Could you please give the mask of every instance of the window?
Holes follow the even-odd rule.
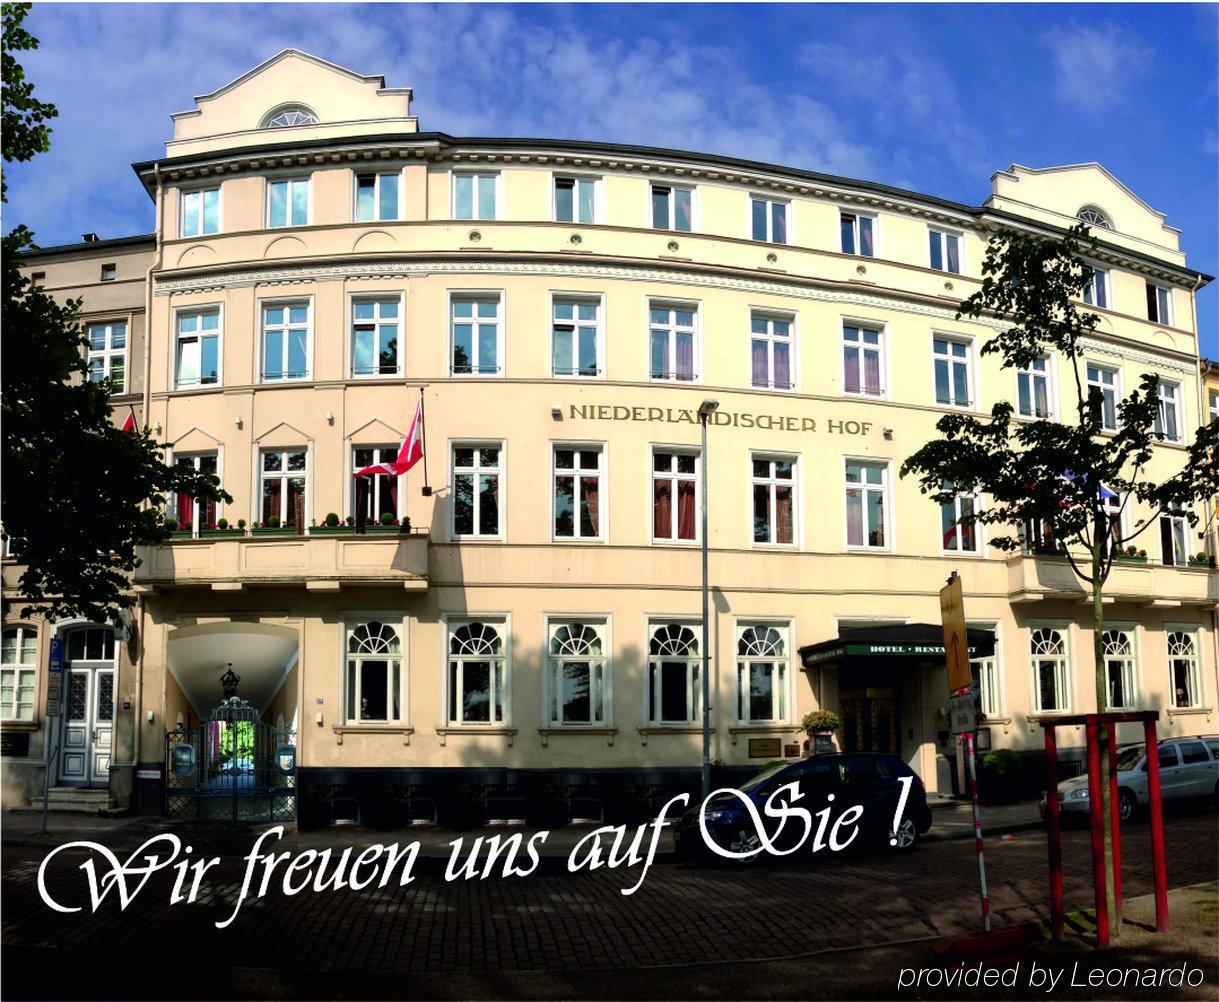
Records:
[[[1017,370],[1018,412],[1021,417],[1042,418],[1052,418],[1050,378],[1050,356],[1043,355],[1035,359],[1027,366]]]
[[[599,180],[588,177],[571,177],[555,176],[554,181],[554,220],[564,222],[592,223],[596,221]]]
[[[217,505],[215,501],[199,501],[184,493],[179,492],[171,496],[172,507],[168,513],[169,517],[176,518],[179,524],[179,531],[190,531],[197,536],[199,529],[216,529]],[[218,475],[218,453],[213,452],[193,455],[175,455],[175,466],[183,470]]]
[[[121,394],[126,392],[125,370],[127,326],[124,321],[88,325],[89,348],[87,358],[89,381],[97,382],[107,379],[112,381],[115,393]]]
[[[1083,300],[1085,304],[1103,309],[1108,307],[1108,271],[1101,269],[1085,267],[1085,271],[1091,274],[1083,289]]]
[[[1162,561],[1165,566],[1185,566],[1188,562],[1188,521],[1180,507],[1175,507],[1160,516],[1160,530],[1162,549]]]
[[[752,237],[754,240],[779,244],[788,244],[788,203],[784,201],[751,196]]]
[[[1209,421],[1214,422],[1219,420],[1219,391],[1213,390],[1208,391],[1208,409]]]
[[[1107,520],[1106,530],[1108,535],[1110,549],[1115,550],[1119,548],[1125,533],[1123,524],[1124,520],[1123,499],[1117,492],[1102,492],[1101,502],[1106,514]]]
[[[1135,683],[1134,631],[1113,629],[1105,631],[1102,638],[1107,682],[1107,709],[1111,710],[1132,708],[1137,705],[1137,691]]]
[[[886,524],[887,520],[887,464],[849,460],[845,463],[845,490],[848,546],[881,549],[887,548]]]
[[[653,455],[652,487],[653,491],[653,536],[655,540],[670,541],[693,541],[698,538],[696,514],[698,491],[698,454],[687,452],[656,451]]]
[[[755,543],[782,545],[794,544],[794,520],[795,462],[790,458],[777,458],[755,457],[751,460],[752,466],[753,515],[753,539]]]
[[[773,315],[757,311],[751,311],[751,382],[754,387],[781,389],[785,390],[794,388],[792,377],[792,333],[793,321],[790,316]]]
[[[883,348],[882,333],[879,329],[870,329],[848,323],[843,326],[844,386],[845,393],[878,396],[883,395],[882,378],[882,352]]]
[[[876,220],[873,216],[847,212],[841,212],[840,217],[841,249],[843,253],[871,257],[875,256],[874,232]]]
[[[597,377],[601,374],[600,302],[596,300],[560,298],[553,301],[552,346],[553,376]]]
[[[37,271],[30,274],[30,281],[32,285],[43,285],[46,280],[46,271]]]
[[[115,639],[113,630],[107,627],[92,627],[74,630],[68,634],[66,656],[68,662],[84,661],[101,662],[113,662],[115,655]]]
[[[381,621],[370,620],[347,625],[347,649],[345,688],[346,696],[346,719],[349,724],[398,722],[402,720],[402,647],[398,627]]]
[[[1211,758],[1207,751],[1207,747],[1199,740],[1182,742],[1178,747],[1183,765],[1191,765],[1210,762]]]
[[[398,477],[377,475],[361,477],[352,477],[352,516],[358,518],[361,508],[366,524],[379,524],[383,515],[398,518]],[[381,463],[391,463],[396,460],[399,449],[395,446],[381,447],[352,447],[352,471]]]
[[[1102,429],[1115,432],[1117,428],[1116,412],[1118,388],[1118,371],[1088,362],[1087,367],[1087,383],[1090,395],[1094,388],[1100,395],[1100,413]]]
[[[1146,295],[1148,315],[1148,319],[1152,322],[1164,325],[1171,325],[1171,291],[1167,288],[1146,282]]]
[[[30,721],[34,720],[36,671],[37,665],[37,633],[34,628],[23,626],[3,629],[0,656],[0,721]]]
[[[263,322],[262,341],[262,380],[267,381],[307,379],[309,375],[308,346],[309,338],[309,304],[304,302],[285,304],[264,304],[262,315]]]
[[[507,663],[505,651],[505,625],[502,620],[492,621],[449,621],[448,717],[451,725],[482,724],[498,724],[503,722],[507,690]]]
[[[742,723],[758,723],[781,722],[788,719],[788,661],[787,626],[756,624],[738,627],[737,696],[736,719]]]
[[[1172,689],[1172,705],[1178,708],[1194,707],[1203,705],[1200,670],[1196,633],[1183,630],[1170,631],[1167,636],[1167,645],[1170,681]]]
[[[318,123],[318,119],[315,113],[303,106],[293,105],[283,107],[271,113],[263,123],[262,128],[276,128],[313,125]]]
[[[1154,433],[1159,439],[1171,442],[1180,442],[1182,438],[1180,415],[1181,384],[1161,379],[1158,382],[1158,407],[1153,426]]]
[[[262,503],[261,518],[263,527],[273,527],[277,523],[285,527],[295,527],[298,533],[302,533],[305,523],[305,496],[307,481],[307,453],[303,450],[290,451],[270,451],[262,453],[261,492]]]
[[[957,274],[961,273],[961,247],[962,239],[961,234],[929,228],[929,244],[930,264],[931,268]]]
[[[381,173],[356,173],[355,178],[355,221],[390,221],[399,219],[400,188],[402,176],[400,172],[385,172]]]
[[[1065,710],[1069,708],[1069,663],[1067,642],[1063,631],[1051,628],[1037,628],[1031,632],[1030,649],[1032,664],[1032,671],[1035,687],[1035,709],[1044,712]]]
[[[179,313],[177,319],[177,357],[175,386],[179,388],[202,385],[214,385],[219,383],[219,369],[221,332],[219,308]]]
[[[973,519],[976,513],[976,499],[974,495],[960,492],[952,500],[941,504],[942,548],[946,551],[977,554],[980,550],[978,528]],[[946,484],[944,490],[953,490],[953,484]]]
[[[699,642],[692,626],[679,623],[666,623],[661,625],[651,624],[649,647],[647,709],[649,723],[653,725],[676,724],[693,724],[701,719],[701,695]]]
[[[602,450],[600,446],[583,447],[557,446],[553,450],[554,466],[553,476],[554,480],[554,535],[556,539],[598,539],[601,535],[601,502]]]
[[[652,226],[656,229],[689,232],[693,230],[693,189],[666,185],[653,184],[651,188]]]
[[[966,408],[971,405],[970,386],[970,374],[972,347],[971,342],[942,336],[934,336],[933,341],[933,360],[936,403],[941,405]]]
[[[309,188],[310,182],[308,178],[293,178],[268,182],[268,226],[274,228],[307,225],[309,212]]]
[[[650,305],[650,326],[651,378],[676,381],[693,381],[695,377],[696,327],[696,312],[694,307],[660,303],[653,301]]]
[[[561,621],[548,623],[549,676],[548,681],[547,724],[551,726],[605,725],[608,718],[609,691],[608,666],[606,655],[605,621]]]
[[[498,173],[484,173],[453,173],[454,206],[453,210],[454,218],[460,220],[494,220],[498,218],[497,193],[499,178]]]
[[[978,706],[985,717],[1001,717],[1003,710],[1002,681],[999,668],[998,647],[996,642],[996,652],[989,656],[970,660],[972,672],[978,681]],[[976,628],[994,632],[996,623],[984,624],[968,623],[970,629]]]
[[[220,187],[185,191],[181,192],[181,203],[180,236],[184,238],[219,233],[220,218]]]
[[[1107,229],[1112,228],[1108,219],[1100,210],[1090,206],[1084,206],[1077,213],[1077,219],[1091,226]]]
[[[471,537],[499,538],[500,533],[501,487],[501,445],[496,443],[487,445],[472,445],[458,444],[453,446],[453,534],[454,538]]]
[[[353,323],[352,330],[352,376],[390,376],[400,374],[399,360],[400,354],[399,331],[401,301],[397,297],[386,299],[353,299],[352,304]]]
[[[501,371],[500,364],[502,330],[499,297],[476,297],[463,296],[452,299],[452,373],[468,375],[494,375]]]
[[[117,276],[117,268],[115,263],[103,263],[100,269],[100,281],[104,282],[115,281]]]

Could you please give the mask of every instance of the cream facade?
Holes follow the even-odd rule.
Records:
[[[973,207],[878,185],[695,153],[536,139],[459,139],[418,129],[409,93],[290,49],[174,117],[174,133],[161,160],[134,165],[155,206],[156,234],[130,254],[134,283],[125,314],[116,300],[97,298],[97,317],[127,316],[138,414],[168,443],[174,460],[212,463],[234,503],[211,512],[171,498],[166,511],[184,524],[173,542],[148,553],[132,584],[138,599],[132,636],[118,656],[111,786],[154,806],[167,729],[199,722],[217,703],[227,662],[243,677],[241,691],[267,719],[294,729],[304,800],[368,805],[379,783],[418,787],[466,776],[476,787],[547,779],[568,788],[622,778],[648,789],[689,783],[701,761],[699,517],[705,504],[710,528],[712,758],[738,777],[770,759],[800,755],[802,715],[819,707],[846,719],[843,747],[894,751],[914,767],[931,790],[953,791],[957,752],[949,736],[944,666],[932,660],[872,671],[804,664],[800,649],[837,637],[842,627],[939,622],[938,589],[954,568],[963,578],[969,625],[994,631],[995,655],[979,665],[991,746],[1033,751],[1046,713],[1095,709],[1089,604],[1062,556],[1030,552],[1006,556],[954,525],[898,471],[949,408],[986,412],[998,400],[1020,401],[1028,419],[1064,415],[1073,379],[1060,358],[1018,375],[978,354],[994,325],[954,319],[956,304],[979,287],[986,238],[997,225],[1051,234],[1087,217],[1101,238],[1091,299],[1100,320],[1082,375],[1120,395],[1148,370],[1173,386],[1172,432],[1155,451],[1151,475],[1173,472],[1202,417],[1194,291],[1209,279],[1186,266],[1177,229],[1095,163],[1042,170],[1014,166],[993,176],[993,197]],[[1184,558],[1205,547],[1186,526],[1154,526],[1143,537],[1148,559],[1118,563],[1109,584],[1115,699],[1160,712],[1163,735],[1214,732],[1216,572]],[[357,495],[353,469],[394,457],[423,397],[428,493],[423,466]],[[102,286],[85,280],[101,248],[87,245],[30,256],[49,289],[87,287],[87,320]],[[325,527],[362,507],[400,528],[368,532]],[[47,624],[32,624],[37,693],[45,693]],[[717,401],[702,455],[698,407]],[[25,725],[38,732],[42,695]]]

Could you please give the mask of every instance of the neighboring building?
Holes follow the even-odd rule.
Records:
[[[953,568],[961,572],[968,622],[996,639],[977,650],[990,745],[1036,750],[1041,715],[1095,708],[1089,607],[1063,558],[1034,552],[1006,556],[952,523],[973,498],[942,511],[897,471],[948,409],[987,412],[997,399],[1015,400],[1028,420],[1065,413],[1070,373],[1052,356],[1014,374],[978,352],[995,324],[954,319],[956,304],[979,287],[986,236],[1000,224],[1052,235],[1084,217],[1101,237],[1089,299],[1100,319],[1081,377],[1119,395],[1150,369],[1172,390],[1150,474],[1176,470],[1200,410],[1194,290],[1210,278],[1188,268],[1174,228],[1097,164],[997,172],[988,202],[975,207],[868,183],[704,154],[576,141],[460,138],[419,131],[405,91],[289,49],[176,115],[164,158],[134,166],[156,207],[155,237],[38,251],[27,262],[54,291],[83,290],[89,322],[129,325],[125,363],[140,414],[171,447],[173,460],[216,469],[234,504],[213,510],[170,498],[167,511],[192,527],[138,568],[133,640],[117,646],[72,624],[5,624],[5,670],[33,672],[5,717],[37,732],[46,685],[46,644],[53,629],[67,637],[77,727],[108,753],[61,758],[55,784],[97,784],[155,807],[161,768],[168,729],[208,718],[229,661],[262,719],[295,731],[303,795],[337,813],[374,807],[392,786],[443,801],[446,793],[542,783],[559,800],[620,782],[638,797],[694,778],[700,756],[700,473],[709,461],[713,757],[737,777],[767,760],[799,754],[801,716],[822,707],[843,715],[842,746],[899,752],[933,789],[952,789],[956,751],[948,734],[946,671],[912,624],[939,622],[938,590]],[[1179,521],[1145,534],[1150,560],[1115,566],[1107,605],[1115,702],[1160,710],[1163,735],[1216,730],[1215,573],[1185,565],[1196,542]],[[423,389],[430,495],[421,468],[357,495],[351,471],[395,452]],[[835,653],[841,629],[909,626],[875,634],[880,648],[924,648],[905,658]],[[370,518],[410,519],[410,533],[319,532],[329,513],[352,518],[359,502]],[[292,522],[293,530],[209,534],[219,519]],[[99,265],[112,261],[133,281],[121,302],[108,300]],[[4,768],[40,782],[41,736]],[[718,400],[703,458],[697,410],[705,399]]]

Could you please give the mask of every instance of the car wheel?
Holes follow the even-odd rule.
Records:
[[[1131,791],[1124,789],[1119,789],[1119,795],[1118,812],[1120,822],[1129,822],[1135,818],[1137,811],[1137,800],[1135,796]]]
[[[903,852],[913,849],[918,841],[918,831],[913,819],[904,818],[895,833],[889,835],[890,847],[896,851]]]
[[[761,847],[761,842],[756,831],[744,828],[733,833],[728,840],[727,849],[739,857],[731,862],[742,864],[748,864],[760,857],[761,853],[751,856],[744,856],[745,853],[753,852]]]

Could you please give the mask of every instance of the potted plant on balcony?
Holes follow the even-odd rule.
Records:
[[[802,720],[802,727],[808,735],[810,751],[814,754],[824,754],[833,752],[833,736],[841,727],[841,720],[835,712],[826,710],[817,710],[807,713]]]
[[[1214,556],[1202,551],[1188,558],[1189,566],[1200,569],[1211,569],[1216,567],[1216,560]]]
[[[325,517],[321,525],[310,526],[310,535],[326,536],[346,534],[351,531],[348,525],[344,524],[337,513],[330,512]]]
[[[1146,550],[1138,548],[1132,545],[1127,547],[1124,551],[1120,550],[1116,552],[1115,557],[1120,562],[1145,564],[1147,560]]]
[[[369,523],[366,527],[366,532],[370,534],[392,534],[410,532],[410,522],[409,518],[400,521],[390,513],[386,512],[379,517],[379,524]]]
[[[232,538],[244,535],[244,530],[231,526],[227,518],[221,517],[216,522],[214,526],[210,527],[201,527],[200,531],[200,535],[210,538]]]
[[[272,515],[262,523],[255,523],[252,527],[252,534],[256,536],[288,536],[296,534],[295,526],[292,522],[282,523],[279,516]]]

